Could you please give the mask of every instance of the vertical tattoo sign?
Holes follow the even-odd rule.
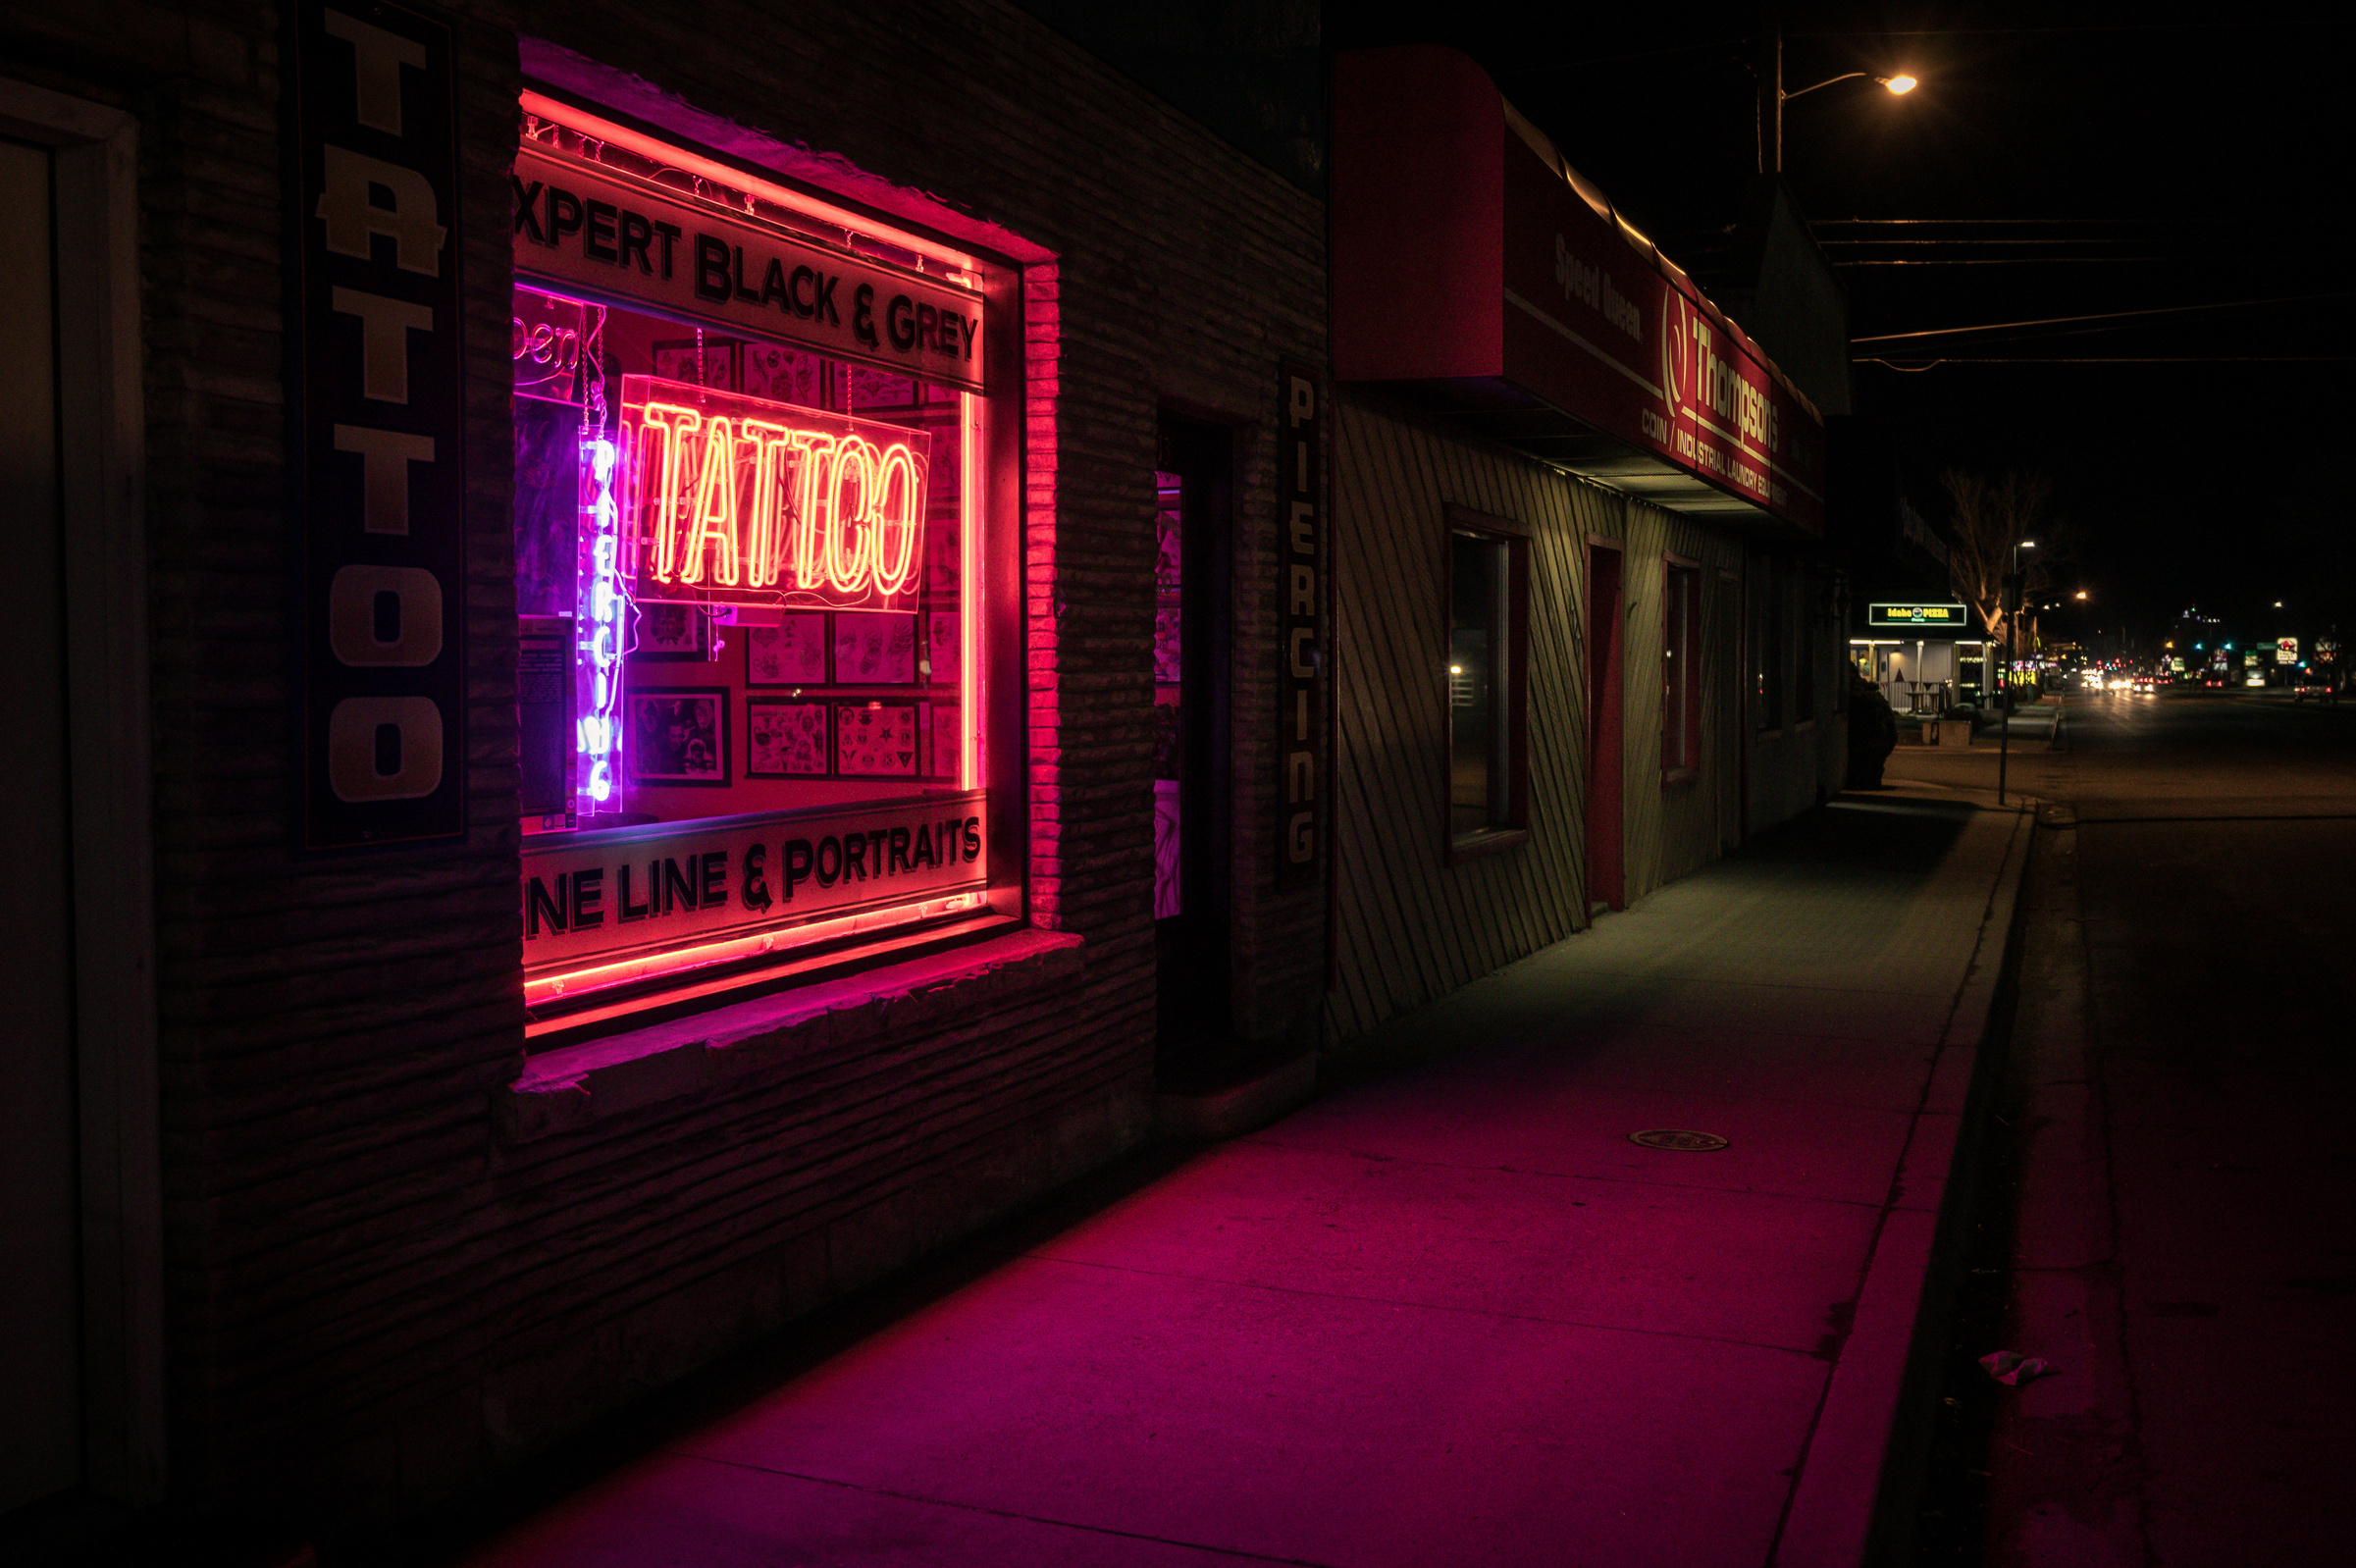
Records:
[[[302,627],[302,847],[320,850],[460,835],[465,831],[463,409],[455,78],[451,27],[431,14],[394,3],[303,1],[293,8],[288,119],[294,261],[290,317]]]
[[[1329,567],[1321,380],[1316,371],[1295,361],[1280,363],[1280,392],[1278,591],[1280,638],[1278,691],[1279,763],[1277,883],[1282,890],[1309,885],[1318,876],[1331,819],[1326,759],[1330,653],[1324,609]]]

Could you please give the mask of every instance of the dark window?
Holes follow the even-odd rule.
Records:
[[[1788,676],[1784,645],[1784,577],[1771,558],[1759,557],[1753,561],[1748,607],[1750,623],[1749,649],[1752,660],[1755,728],[1761,731],[1780,730],[1784,725]]]
[[[1665,569],[1661,766],[1668,773],[1694,769],[1700,764],[1700,710],[1699,641],[1701,575],[1697,568],[1672,562]]]
[[[1473,521],[1470,514],[1456,513],[1448,536],[1449,632],[1446,664],[1449,829],[1452,843],[1526,827],[1525,736],[1527,541],[1520,535]]]
[[[1798,578],[1796,659],[1794,667],[1793,708],[1797,721],[1807,722],[1817,717],[1817,662],[1821,654],[1817,640],[1812,634],[1818,619],[1815,613],[1815,596],[1821,581],[1811,574]]]

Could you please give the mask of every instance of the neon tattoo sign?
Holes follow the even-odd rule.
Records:
[[[892,605],[913,588],[920,562],[930,434],[641,375],[623,377],[621,502],[622,569],[635,600],[869,607]]]
[[[618,710],[627,602],[619,589],[619,511],[614,493],[620,451],[610,439],[586,437],[581,444],[582,504],[590,525],[583,536],[586,555],[577,637],[587,687],[583,715],[578,720],[577,750],[584,761],[581,788],[596,809],[614,797],[619,731]]]

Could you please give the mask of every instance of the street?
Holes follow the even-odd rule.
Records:
[[[1961,1301],[1922,1560],[2034,1564],[2225,1564],[2319,1560],[2343,1549],[2335,1483],[2356,1456],[2347,1411],[2356,1395],[2347,1344],[2356,1251],[2345,1218],[2356,1206],[2346,1128],[2356,1098],[2347,1021],[2356,991],[2345,955],[2356,933],[2346,879],[2356,861],[2356,706],[2294,706],[2277,694],[2071,697],[2058,752],[2037,745],[2011,758],[2011,783],[2046,804],[2023,901],[2018,1010],[2008,1074],[1998,1097],[1980,1250]],[[1993,759],[1978,749],[1961,756],[1899,754],[1892,782],[1992,787]],[[2014,1390],[1988,1383],[1971,1358],[1999,1347],[2051,1361],[2052,1374]]]

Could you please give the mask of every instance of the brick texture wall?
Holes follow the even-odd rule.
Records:
[[[593,1417],[1126,1148],[1147,1134],[1152,1030],[1150,629],[1155,422],[1165,403],[1239,427],[1234,695],[1236,1018],[1263,1037],[1297,1029],[1322,966],[1322,892],[1271,893],[1275,362],[1325,359],[1322,207],[1010,6],[982,0],[657,7],[604,0],[458,6],[468,361],[469,831],[462,842],[315,860],[291,852],[294,620],[288,509],[278,14],[228,0],[86,3],[12,10],[0,26],[0,71],[138,115],[147,375],[172,1472],[180,1495],[205,1506],[258,1508],[331,1532],[431,1506]],[[525,37],[640,75],[638,94],[901,193],[925,192],[1052,255],[1023,272],[1026,381],[999,406],[1026,422],[1021,516],[1031,773],[1029,887],[1034,922],[1083,940],[952,1009],[901,1003],[856,1011],[710,1089],[523,1140],[502,1109],[522,1063],[507,365],[508,186]]]

